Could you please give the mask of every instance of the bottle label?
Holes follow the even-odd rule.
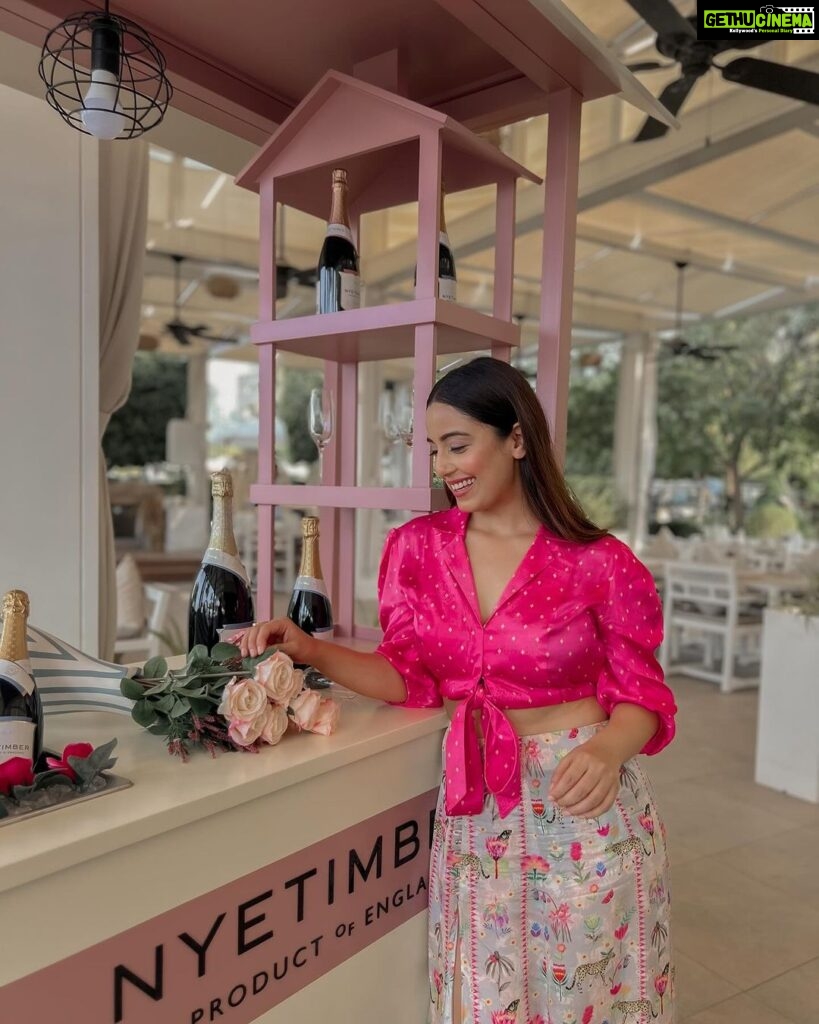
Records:
[[[19,691],[27,696],[31,696],[35,688],[34,680],[32,676],[29,661],[14,662],[3,659],[0,659],[0,676],[7,679],[20,690]]]
[[[344,270],[339,272],[340,284],[340,306],[342,310],[360,309],[360,276],[352,271]]]
[[[456,295],[457,283],[454,278],[446,277],[439,277],[438,281],[439,297],[441,300],[452,301],[456,301]]]
[[[223,568],[240,578],[249,588],[250,580],[242,563],[238,557],[214,548],[208,548],[205,553],[202,560],[202,565],[215,565]]]
[[[348,226],[341,224],[328,224],[326,231],[326,235],[344,238],[352,244],[354,244],[351,230]]]
[[[33,760],[34,752],[35,723],[22,718],[2,717],[0,721],[0,764],[14,757],[21,757]]]
[[[329,599],[324,579],[307,576],[298,576],[294,584],[293,591],[300,590],[317,593]]]
[[[311,634],[313,639],[326,640],[332,639],[334,632],[334,626],[324,627],[319,629],[315,629]]]

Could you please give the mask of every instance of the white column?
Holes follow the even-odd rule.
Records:
[[[4,87],[0,92],[0,136],[8,143],[0,167],[0,187],[5,198],[0,246],[0,378],[4,385],[0,409],[0,436],[3,440],[3,499],[0,503],[0,591],[18,587],[30,593],[32,623],[93,654],[97,654],[99,630],[99,459],[98,144],[65,125],[44,101]]]
[[[640,549],[648,532],[648,493],[653,473],[656,450],[656,341],[650,334],[640,334],[626,339],[623,344],[618,382],[618,390],[615,416],[614,463],[614,483],[617,497],[628,509],[628,541],[634,547]]]

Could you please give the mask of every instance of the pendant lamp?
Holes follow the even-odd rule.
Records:
[[[104,11],[90,11],[67,18],[49,32],[43,47],[38,73],[45,84],[47,101],[70,126],[100,139],[128,139],[137,137],[160,123],[163,118],[173,91],[165,72],[165,59],[146,31],[129,19],[109,14],[109,0],[105,0]]]

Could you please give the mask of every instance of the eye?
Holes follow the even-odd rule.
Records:
[[[453,453],[458,454],[466,450],[465,444],[460,446],[454,446],[449,449]]]

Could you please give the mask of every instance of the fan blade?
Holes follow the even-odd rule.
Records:
[[[660,35],[670,35],[674,34],[691,36],[696,39],[696,33],[689,21],[680,14],[669,0],[626,0],[629,4],[644,21]]]
[[[724,78],[732,82],[791,98],[795,100],[819,105],[819,75],[813,72],[751,57],[747,57],[734,60],[720,69]]]
[[[657,70],[670,68],[675,65],[672,63],[662,63],[655,61],[646,61],[633,64],[626,65],[627,69],[633,73],[640,72]]]
[[[658,100],[673,114],[676,115],[701,74],[685,74],[664,88]],[[646,141],[664,136],[668,130],[668,126],[653,118],[649,117],[634,140],[636,142]]]

